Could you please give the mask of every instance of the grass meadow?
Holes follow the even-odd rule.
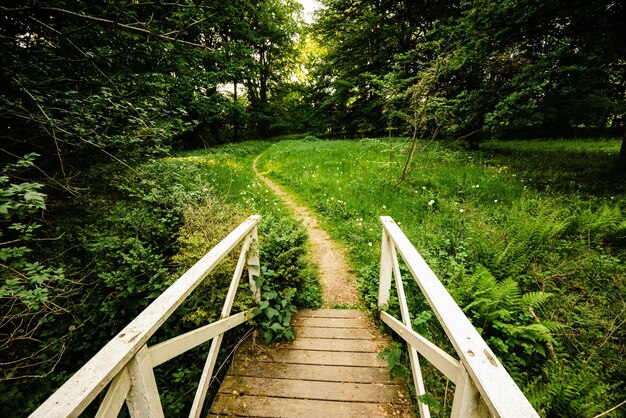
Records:
[[[309,138],[274,143],[260,159],[259,168],[316,211],[332,236],[346,247],[366,308],[374,313],[376,302],[381,229],[377,218],[383,214],[393,217],[483,335],[542,416],[595,416],[622,401],[626,371],[625,326],[626,232],[624,178],[611,168],[619,146],[619,141],[536,141],[487,143],[478,154],[433,142],[419,142],[411,173],[403,183],[398,183],[409,142],[402,138],[323,141]],[[442,331],[412,279],[405,273],[414,328],[445,347]],[[450,385],[446,393],[439,389],[447,386],[440,376],[428,370],[427,385],[436,397],[431,402],[436,415],[448,413],[453,389]]]

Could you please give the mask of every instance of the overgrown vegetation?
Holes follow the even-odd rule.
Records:
[[[45,197],[34,184],[3,184],[3,207],[7,208],[2,228],[9,245],[3,245],[3,278],[8,269],[23,271],[23,279],[5,280],[2,289],[2,304],[14,310],[3,310],[4,319],[32,318],[33,328],[25,338],[3,339],[3,361],[14,366],[3,368],[1,405],[5,414],[21,415],[35,407],[187,269],[250,214],[259,212],[263,217],[259,227],[261,260],[263,268],[263,300],[273,307],[261,324],[273,333],[266,340],[290,337],[289,319],[296,306],[317,307],[321,302],[321,293],[306,257],[307,241],[302,225],[289,218],[285,209],[256,179],[251,169],[251,159],[269,144],[258,141],[214,149],[209,152],[181,154],[142,165],[95,192],[80,207],[74,203],[70,212],[66,206],[51,209],[65,212],[51,214],[61,235],[46,248],[37,248],[52,256],[58,252],[60,256],[51,258],[52,267],[27,261],[28,242],[32,242],[35,224],[18,228],[22,215],[42,212]],[[201,285],[156,335],[154,340],[161,340],[218,319],[236,261],[234,256],[223,262]],[[189,395],[198,381],[207,348],[203,347],[156,370],[167,414],[177,415],[190,406]],[[238,311],[255,305],[243,280],[233,311]],[[239,334],[235,334],[225,341],[221,361],[229,353]],[[23,245],[10,244],[15,235]],[[76,247],[65,255],[58,249]],[[3,322],[3,330],[10,331],[11,323]],[[31,164],[26,160],[20,165],[28,168]],[[12,333],[23,330],[15,324]]]
[[[306,260],[305,231],[252,175],[251,160],[270,144],[258,141],[184,153],[173,153],[247,138],[302,133],[303,141],[277,144],[263,161],[267,169],[319,212],[334,234],[350,247],[367,307],[374,309],[379,214],[393,215],[477,324],[543,415],[590,416],[615,404],[624,390],[624,277],[626,141],[609,140],[483,142],[491,138],[564,137],[589,133],[614,135],[624,128],[626,75],[622,1],[557,2],[472,0],[427,2],[354,0],[323,0],[316,24],[306,29],[296,0],[67,1],[5,0],[0,7],[0,139],[0,414],[22,415],[30,411],[186,269],[250,213],[261,213],[262,327],[265,340],[293,337],[288,325],[294,306],[319,307],[321,296],[313,268]],[[227,259],[154,339],[160,339],[218,318],[234,261]],[[197,375],[204,347],[157,370],[167,414],[180,414]],[[408,281],[415,328],[439,341],[441,332],[413,283]],[[421,137],[467,140],[474,149],[483,141],[482,152],[469,155],[461,147],[415,142]],[[389,140],[327,143],[303,132],[321,136],[390,135]],[[249,307],[253,300],[242,291],[234,309]],[[444,414],[450,406],[428,398]],[[412,134],[413,144],[390,137]],[[221,359],[230,353],[227,340]],[[429,373],[429,383],[442,378]]]
[[[517,144],[493,144],[493,154],[470,154],[431,142],[419,142],[415,158],[415,168],[401,185],[395,186],[410,141],[395,139],[351,141],[288,141],[275,144],[260,160],[261,168],[318,211],[330,233],[348,247],[367,308],[376,311],[380,234],[377,216],[391,215],[441,279],[521,387],[542,416],[593,416],[623,402],[626,369],[623,326],[626,320],[625,288],[626,226],[624,214],[626,205],[620,177],[607,177],[596,195],[581,194],[578,184],[592,185],[596,174],[596,164],[621,145],[619,141],[589,142],[554,141],[553,147],[564,148],[556,155],[541,145],[526,144],[534,153],[516,152]],[[414,329],[447,349],[443,332],[408,271],[402,268]],[[429,369],[427,386],[446,415],[452,405],[443,406],[445,379]],[[585,149],[588,170],[570,166],[568,156],[579,148]],[[549,160],[551,171],[546,179],[540,173]],[[498,151],[505,147],[509,156],[502,157]],[[391,311],[398,310],[393,295]],[[516,163],[503,165],[503,158]],[[577,185],[569,183],[575,174]]]

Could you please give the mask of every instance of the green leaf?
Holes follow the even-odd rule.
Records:
[[[264,309],[264,312],[268,319],[272,319],[274,317],[279,315],[279,312],[275,309],[271,307],[266,307],[268,308]]]

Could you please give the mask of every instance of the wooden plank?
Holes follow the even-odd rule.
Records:
[[[127,368],[123,368],[112,381],[110,386],[95,416],[97,418],[115,418],[119,416],[119,413],[125,401],[131,385],[130,375]]]
[[[267,417],[323,417],[332,416],[350,418],[375,417],[413,417],[412,411],[401,405],[385,403],[343,402],[266,397],[241,396],[219,393],[211,408],[209,416],[231,416],[235,415],[244,416]]]
[[[375,353],[365,353],[343,352],[305,350],[295,350],[282,349],[270,352],[260,352],[256,353],[242,350],[236,354],[236,359],[243,361],[274,362],[296,364],[328,365],[345,366],[382,367],[387,367],[386,361],[378,358]]]
[[[382,230],[381,245],[381,252],[379,276],[378,305],[379,310],[385,310],[388,308],[392,279],[391,249],[393,245],[387,232],[384,227]]]
[[[258,223],[260,216],[256,215],[250,217],[240,225],[188,270],[108,343],[32,414],[31,418],[46,418],[76,416],[80,414],[146,343],[162,324],[215,267]]]
[[[384,342],[373,340],[356,340],[334,339],[308,338],[299,337],[284,347],[287,348],[297,350],[310,350],[333,351],[358,352],[367,352],[376,353],[381,352],[384,348]]]
[[[376,337],[368,330],[360,329],[338,328],[322,328],[305,327],[297,329],[296,334],[297,338],[303,337],[308,338],[342,339],[367,340],[372,340]]]
[[[149,353],[145,344],[129,362],[127,366],[131,382],[126,401],[127,406],[131,417],[141,417],[164,418],[164,415],[156,381],[151,364]]]
[[[366,402],[406,404],[409,402],[405,395],[398,385],[347,383],[307,381],[249,377],[227,376],[220,387],[219,393],[225,393],[245,395],[280,397],[295,399],[310,399],[355,402]]]
[[[297,328],[304,327],[338,328],[348,328],[367,329],[371,327],[371,323],[365,318],[328,318],[306,317],[304,318],[298,318],[295,323]]]
[[[433,365],[449,379],[453,382],[457,382],[458,375],[461,363],[457,360],[431,342],[407,327],[386,312],[381,312],[381,319],[395,331],[402,338],[413,347]]]
[[[367,318],[367,314],[363,311],[354,309],[319,309],[315,310],[307,309],[302,310],[298,311],[298,317],[306,317],[329,318]]]
[[[381,216],[380,220],[383,227],[391,238],[435,314],[480,393],[485,400],[492,414],[496,416],[517,417],[538,417],[538,414],[463,312],[425,261],[390,216]]]
[[[252,309],[233,315],[187,333],[178,336],[155,345],[149,348],[152,363],[152,367],[155,367],[229,330],[239,325],[256,316],[253,308]]]
[[[407,343],[407,350],[411,367],[413,380],[415,388],[418,403],[417,405],[420,418],[431,418],[429,407],[427,403],[422,401],[422,397],[426,395],[426,391],[419,362],[419,358],[416,350],[412,345]],[[399,302],[402,320],[406,328],[412,331],[411,319],[402,281],[402,277],[395,249],[395,246],[391,245],[391,260],[393,268],[393,275],[395,280],[397,297]]]
[[[337,382],[370,383],[384,382],[388,381],[389,373],[386,367],[374,368],[376,367],[360,367],[334,366],[299,364],[275,363],[266,363],[250,361],[236,361],[232,365],[228,373],[229,375],[265,378]]]

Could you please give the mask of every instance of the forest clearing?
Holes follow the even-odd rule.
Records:
[[[321,0],[316,2],[290,0],[68,1],[9,0],[0,5],[0,392],[0,416],[49,416],[48,404],[72,404],[57,416],[120,416],[319,415],[461,416],[472,408],[479,415],[563,417],[622,417],[626,410],[626,74],[625,4],[610,0],[563,2]],[[65,382],[78,382],[63,401],[51,397]],[[110,363],[91,363],[101,348]],[[464,346],[459,329],[481,349]]]

